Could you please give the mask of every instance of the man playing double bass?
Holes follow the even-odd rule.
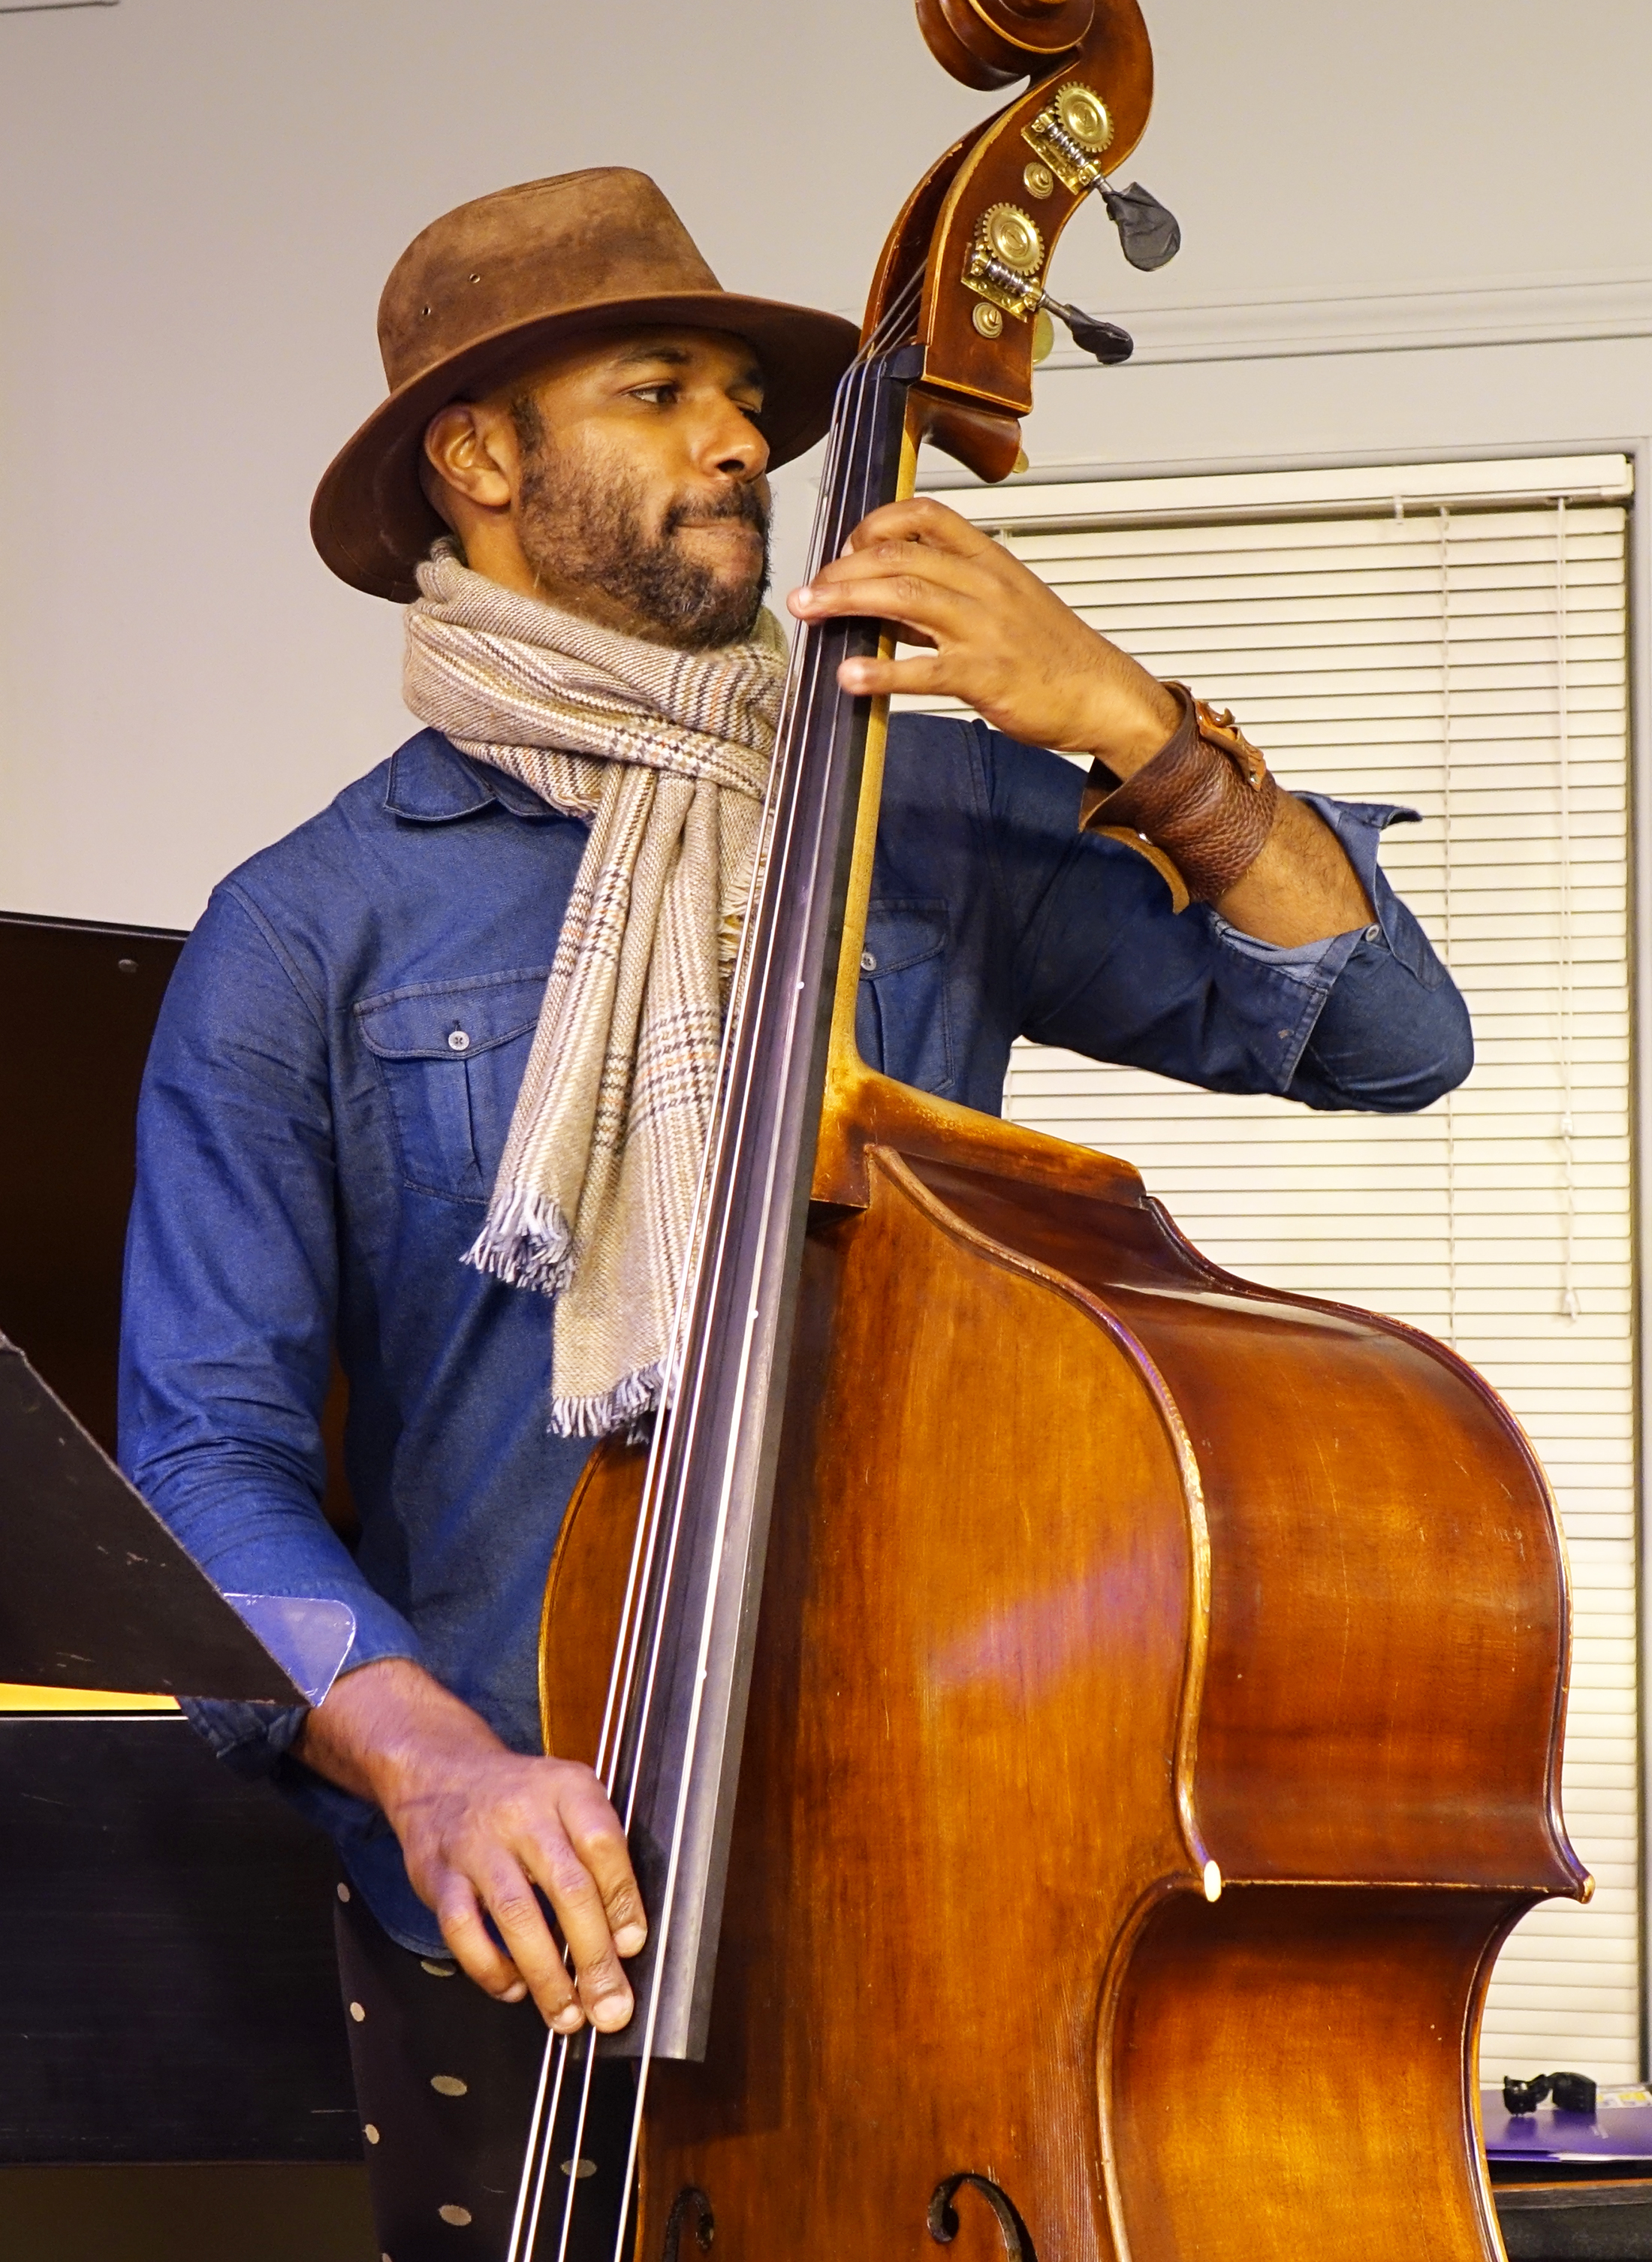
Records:
[[[784,675],[783,637],[764,608],[770,470],[820,437],[855,337],[836,317],[723,292],[652,182],[604,169],[502,191],[435,221],[396,263],[379,311],[390,395],[327,472],[312,519],[321,556],[352,585],[409,607],[406,697],[422,728],[318,816],[224,881],[188,944],[169,992],[145,1083],[126,1307],[122,1457],[133,1479],[224,1589],[341,1597],[357,1616],[346,1670],[318,1711],[198,1704],[196,1723],[238,1769],[269,1775],[332,1833],[339,1850],[341,1961],[382,2248],[396,2262],[501,2251],[543,2028],[621,2028],[646,1922],[618,1821],[589,1769],[540,1749],[535,1642],[549,1551],[593,1438],[647,1418],[670,1321],[659,1251],[684,1227]],[[881,508],[789,607],[801,622],[867,615],[897,624],[908,655],[845,663],[845,688],[954,697],[981,719],[894,721],[857,1023],[862,1052],[891,1076],[994,1113],[1017,1034],[1225,1091],[1280,1093],[1318,1108],[1417,1109],[1457,1084],[1471,1059],[1462,1001],[1375,861],[1384,811],[1279,793],[1253,748],[1081,622],[1002,549],[933,500]],[[354,1553],[324,1521],[320,1419],[335,1347],[351,1388],[347,1462],[362,1529]],[[1098,796],[1064,753],[1099,757],[1117,789]]]

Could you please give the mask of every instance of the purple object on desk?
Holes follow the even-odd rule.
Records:
[[[1499,2089],[1482,2089],[1483,2129],[1489,2158],[1494,2162],[1528,2160],[1600,2162],[1652,2161],[1652,2088],[1637,2087],[1617,2091],[1601,2091],[1593,2114],[1561,2111],[1546,2103],[1531,2114],[1510,2115]]]

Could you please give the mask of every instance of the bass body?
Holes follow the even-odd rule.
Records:
[[[1490,1963],[1511,1927],[1540,1898],[1588,1890],[1558,1821],[1556,1780],[1568,1647],[1564,1570],[1548,1492],[1519,1430],[1483,1382],[1446,1349],[1393,1322],[1248,1286],[1213,1270],[1181,1239],[1127,1167],[928,1101],[859,1070],[854,1179],[812,1213],[706,2060],[653,2068],[643,2132],[640,2256],[690,2255],[711,2220],[725,2262],[957,2251],[1043,2262],[1293,2262],[1301,2256],[1465,2262],[1501,2253],[1477,2143],[1476,2042]],[[607,1452],[593,1464],[564,1530],[548,1593],[543,1653],[549,1748],[593,1750],[602,1689],[577,1662],[593,1654],[593,1608],[618,1619],[643,1456]]]

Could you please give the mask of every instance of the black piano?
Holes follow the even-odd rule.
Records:
[[[241,1783],[212,1758],[176,1711],[34,1711],[0,1702],[0,2256],[25,2262],[375,2262],[332,1950],[330,1847],[264,1788]],[[172,933],[0,914],[0,981],[11,1039],[0,1123],[0,1328],[104,1447],[112,1452],[122,1243],[132,1186],[135,1101],[150,1035],[183,937]],[[329,1509],[348,1529],[348,1507],[339,1492]]]

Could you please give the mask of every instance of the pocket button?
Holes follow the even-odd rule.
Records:
[[[463,1029],[456,1029],[449,1033],[447,1041],[449,1049],[456,1053],[465,1052],[470,1047],[470,1038]]]

